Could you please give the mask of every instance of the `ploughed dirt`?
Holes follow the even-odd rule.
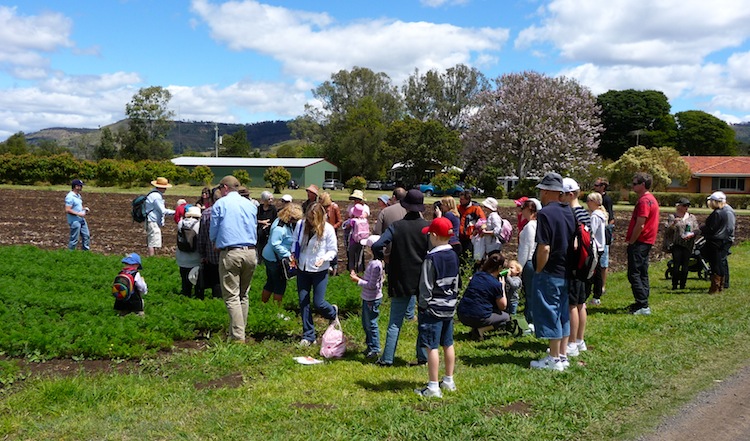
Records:
[[[724,381],[716,388],[701,394],[675,416],[665,421],[653,435],[642,439],[648,441],[675,440],[687,437],[698,440],[707,439],[718,440],[750,440],[750,366],[736,375]],[[4,190],[6,205],[0,223],[0,245],[26,244],[45,249],[61,249],[67,246],[69,230],[64,211],[65,191],[19,190]],[[143,225],[131,221],[130,208],[134,194],[113,194],[87,193],[84,187],[83,202],[91,211],[87,218],[92,238],[92,252],[123,255],[130,252],[146,253],[146,240]],[[67,376],[83,372],[114,372],[131,370],[137,362],[114,363],[108,360],[54,360],[38,363],[21,360],[22,366],[33,375]],[[625,234],[630,214],[623,212],[617,213],[617,226],[610,259],[612,269],[620,270],[626,267]],[[176,236],[176,223],[168,216],[163,232],[164,246],[158,253],[162,255],[174,255]],[[245,380],[240,376],[234,375],[211,383],[197,384],[196,388],[236,387]],[[750,218],[739,217],[737,227],[737,242],[750,240]],[[167,207],[173,208],[178,198],[184,198],[190,203],[196,200],[199,189],[193,195],[177,194],[167,191],[165,198]],[[177,342],[175,348],[183,350],[200,350],[205,345],[198,342]],[[504,247],[507,258],[515,258],[518,235],[514,233],[513,240]],[[661,235],[651,254],[652,261],[670,257],[661,251]],[[512,208],[501,208],[500,215],[516,225],[516,210]],[[346,260],[343,243],[339,240],[339,259],[344,269]],[[524,413],[529,410],[522,405],[516,409],[497,409],[496,412],[515,412]],[[662,212],[662,224],[673,211],[673,207],[663,207]],[[374,204],[370,204],[373,224],[379,210]],[[349,201],[339,201],[340,208],[344,211]],[[432,215],[429,205],[424,217],[431,219]],[[697,215],[699,222],[705,221],[706,215]]]

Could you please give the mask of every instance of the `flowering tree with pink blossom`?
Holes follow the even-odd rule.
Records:
[[[586,88],[574,80],[563,77],[552,78],[533,71],[521,73],[506,74],[494,80],[496,88],[479,94],[476,101],[476,111],[469,121],[467,129],[463,134],[465,145],[463,156],[468,164],[466,168],[478,173],[490,166],[507,175],[515,175],[521,179],[530,176],[540,176],[547,171],[555,171],[565,175],[576,175],[597,160],[596,152],[599,142],[599,133],[603,130],[599,117],[600,111],[594,95]]]

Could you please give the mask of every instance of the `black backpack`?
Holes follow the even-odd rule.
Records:
[[[193,252],[197,249],[196,238],[197,234],[193,227],[200,221],[198,219],[190,218],[184,218],[181,222],[181,226],[177,232],[177,246],[179,250],[186,252]]]
[[[575,232],[570,241],[568,255],[568,259],[572,276],[576,279],[582,281],[589,281],[593,276],[598,263],[598,254],[592,237],[587,227],[583,224],[577,222]]]
[[[148,214],[144,208],[145,203],[148,196],[149,195],[154,192],[158,192],[158,190],[153,190],[146,195],[140,195],[133,199],[132,203],[131,214],[134,221],[140,223],[144,222],[147,218]]]

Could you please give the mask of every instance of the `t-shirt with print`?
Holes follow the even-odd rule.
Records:
[[[656,241],[659,225],[659,206],[654,196],[649,192],[645,192],[638,200],[634,208],[625,239],[629,242],[638,217],[646,217],[643,229],[640,235],[636,240],[647,244],[653,245]]]

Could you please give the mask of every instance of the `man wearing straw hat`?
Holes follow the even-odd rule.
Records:
[[[162,240],[161,227],[164,226],[164,219],[166,215],[174,215],[176,210],[167,209],[164,202],[163,195],[167,188],[172,187],[167,178],[163,177],[158,177],[150,183],[156,188],[150,192],[147,197],[144,204],[144,209],[148,215],[145,224],[145,229],[147,236],[148,255],[153,257],[156,248],[162,248]]]

